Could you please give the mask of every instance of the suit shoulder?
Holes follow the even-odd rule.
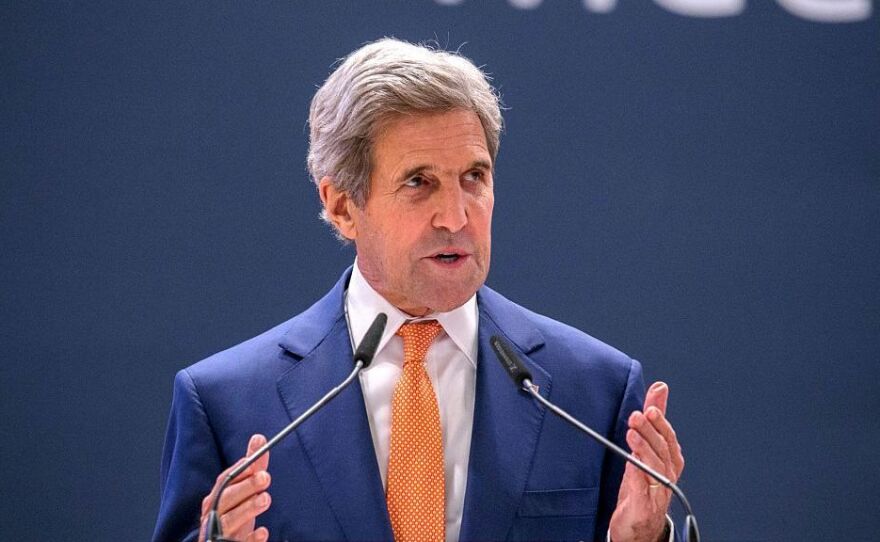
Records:
[[[600,360],[604,362],[623,366],[628,369],[633,360],[630,356],[618,349],[573,326],[523,308],[527,311],[535,323],[541,330],[547,341],[546,347],[552,349],[558,348],[574,354],[582,352],[595,360]]]
[[[278,370],[286,370],[293,363],[304,356],[319,344],[344,317],[343,305],[344,291],[351,273],[350,266],[343,273],[332,289],[307,309],[288,320],[254,337],[211,356],[185,369],[197,382],[200,378],[237,378],[266,373],[276,374]]]
[[[541,337],[537,342],[542,345],[535,350],[534,357],[558,368],[588,368],[616,374],[618,378],[625,378],[638,362],[622,351],[577,328],[526,308],[510,300],[489,288],[484,288],[482,298],[490,312],[504,315],[497,318],[502,329],[512,329],[533,328]]]
[[[278,368],[289,367],[291,362],[279,344],[294,319],[290,319],[258,335],[212,355],[183,369],[198,386],[210,384],[221,386],[228,382],[240,382],[269,372],[277,373]]]

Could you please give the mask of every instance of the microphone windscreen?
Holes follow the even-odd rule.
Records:
[[[387,315],[384,313],[379,313],[370,326],[360,343],[354,355],[354,362],[362,361],[363,368],[369,367],[377,350],[387,323]]]
[[[499,360],[506,371],[511,378],[518,387],[522,387],[525,379],[533,380],[532,375],[514,351],[512,346],[499,336],[496,335],[491,337],[490,342]]]

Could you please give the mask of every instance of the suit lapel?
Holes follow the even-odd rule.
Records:
[[[527,356],[544,346],[543,337],[520,308],[484,286],[478,293],[479,319],[479,343],[473,432],[460,540],[504,540],[515,518],[528,476],[546,410],[515,387],[496,359],[489,343],[491,336],[498,334],[510,341],[529,367],[542,396],[550,396],[551,376]],[[324,494],[347,540],[393,540],[392,532],[360,385],[357,381],[296,430],[296,434],[323,489]],[[292,420],[348,375],[351,369],[351,344],[343,310],[344,290],[350,275],[350,269],[327,295],[293,321],[290,330],[281,341],[281,346],[300,360],[278,380],[278,391]]]
[[[323,489],[323,493],[348,540],[390,540],[392,536],[382,485],[360,385],[357,380],[298,428],[295,432]],[[347,272],[335,289],[297,319],[282,341],[282,347],[296,356],[304,356],[294,367],[278,380],[278,391],[290,416],[293,420],[346,377],[353,368],[351,342],[343,310],[343,292],[349,276]]]
[[[542,395],[549,396],[551,384],[550,376],[526,355],[543,346],[543,338],[534,326],[525,317],[520,308],[487,288],[482,288],[477,296],[480,311],[479,330],[479,350],[477,370],[474,421],[467,484],[460,540],[505,540],[515,517],[528,477],[546,409],[539,406],[524,392],[517,389],[496,359],[488,340],[494,335],[501,335],[514,345],[530,369]]]

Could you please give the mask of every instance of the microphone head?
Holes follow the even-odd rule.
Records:
[[[518,387],[522,389],[524,380],[532,381],[533,379],[531,374],[515,352],[514,353],[513,347],[498,335],[495,335],[490,338],[490,343],[498,358],[507,373]]]
[[[379,313],[372,323],[358,346],[355,352],[353,360],[356,363],[362,361],[362,369],[368,367],[372,361],[377,350],[385,328],[387,323],[387,315],[384,313]]]

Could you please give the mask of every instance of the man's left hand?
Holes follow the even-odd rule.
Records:
[[[618,498],[618,504],[612,516],[610,526],[610,537],[613,542],[659,542],[664,535],[666,524],[666,514],[671,497],[671,492],[630,463],[627,462]],[[635,456],[673,482],[677,481],[684,467],[684,461],[679,443],[671,425],[665,417],[669,390],[665,383],[656,382],[648,390],[645,401],[643,411],[634,411],[628,421],[629,429],[625,438]]]

